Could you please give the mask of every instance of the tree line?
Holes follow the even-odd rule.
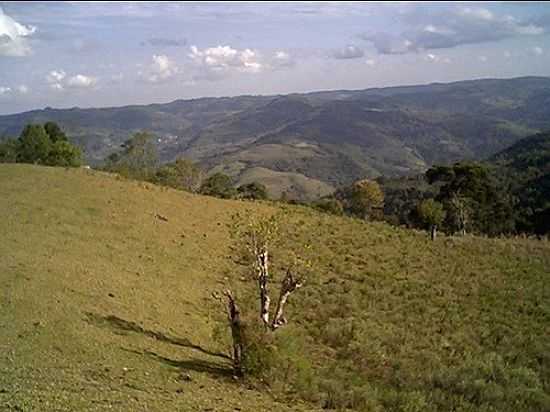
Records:
[[[66,135],[56,123],[52,122],[47,122],[43,124],[27,124],[17,139],[9,138],[0,143],[0,163],[26,163],[53,166],[76,167],[80,166],[82,162],[82,151],[76,146],[70,143]]]
[[[449,166],[433,166],[420,176],[396,179],[380,178],[375,180],[361,179],[336,191],[331,195],[306,204],[321,211],[338,215],[348,215],[367,220],[380,220],[392,224],[428,230],[434,240],[439,230],[448,234],[460,234],[473,233],[493,236],[522,233],[535,233],[544,234],[550,232],[550,209],[537,197],[537,202],[531,201],[533,189],[524,189],[517,195],[513,178],[486,164],[473,162],[460,162]],[[107,157],[100,168],[127,177],[177,189],[227,199],[268,199],[267,189],[262,183],[254,182],[236,187],[231,177],[222,173],[207,174],[197,163],[181,157],[172,162],[161,164],[153,135],[146,132],[138,132],[122,144],[119,150]],[[52,166],[76,167],[82,165],[82,150],[70,143],[64,131],[54,121],[41,124],[28,124],[17,139],[5,139],[0,145],[0,163],[28,163]],[[533,165],[529,164],[528,170],[532,171]]]
[[[164,164],[160,164],[159,155],[152,134],[145,132],[138,132],[121,145],[121,149],[107,157],[102,168],[103,170],[117,173],[128,178],[146,181],[156,184],[190,192],[202,194],[227,199],[252,199],[256,200],[267,199],[267,190],[265,186],[259,183],[255,182],[234,187],[234,183],[230,177],[222,173],[215,173],[208,176],[204,170],[196,163],[186,158],[179,158],[172,162]]]

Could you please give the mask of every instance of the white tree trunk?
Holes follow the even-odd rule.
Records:
[[[295,291],[298,288],[302,286],[301,282],[295,279],[294,278],[290,270],[287,270],[285,277],[282,282],[279,298],[275,314],[272,324],[272,329],[274,330],[283,325],[288,322],[284,316],[284,307],[291,293]]]
[[[437,225],[432,225],[431,228],[431,240],[434,241],[436,240],[437,234]]]
[[[260,295],[260,308],[261,318],[265,325],[270,326],[270,315],[269,311],[270,307],[270,299],[267,286],[268,279],[269,275],[268,268],[268,253],[267,249],[263,248],[263,250],[257,252],[256,257],[257,274],[258,278],[258,283]]]

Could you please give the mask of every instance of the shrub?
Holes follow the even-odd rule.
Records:
[[[15,163],[17,160],[17,141],[13,139],[8,139],[0,144],[0,163]]]
[[[264,200],[268,198],[266,186],[260,183],[256,182],[249,183],[251,184],[242,185],[237,188],[238,197],[242,199],[260,200]]]
[[[173,163],[167,164],[157,169],[153,181],[158,184],[174,188],[191,192],[197,192],[201,185],[204,174],[202,170],[194,163],[188,159],[180,158]]]
[[[201,194],[213,196],[228,199],[235,197],[236,193],[237,193],[233,185],[230,177],[224,174],[220,173],[215,173],[206,179],[206,180],[202,185],[200,189]]]
[[[317,201],[313,203],[313,207],[321,211],[332,214],[337,215],[343,215],[344,211],[343,205],[338,199],[332,198],[328,198],[326,199],[322,199]]]

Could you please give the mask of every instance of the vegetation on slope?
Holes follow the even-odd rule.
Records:
[[[18,135],[27,123],[56,121],[70,134],[72,142],[84,148],[87,161],[94,166],[114,152],[134,134],[145,130],[154,134],[162,162],[171,162],[182,156],[199,163],[208,170],[220,165],[244,165],[244,169],[234,169],[233,179],[238,180],[246,169],[262,168],[263,174],[272,173],[265,179],[275,181],[275,192],[280,186],[280,173],[297,174],[338,188],[359,179],[420,173],[433,164],[448,163],[464,159],[483,159],[505,148],[525,136],[550,128],[547,100],[550,95],[550,79],[542,77],[525,77],[512,79],[487,79],[441,84],[352,91],[336,91],[283,96],[240,96],[229,98],[207,98],[153,105],[95,109],[46,109],[0,117],[0,137]],[[314,189],[302,198],[309,198],[318,194]]]
[[[88,170],[71,170],[22,165],[0,165],[0,280],[2,295],[0,346],[0,405],[10,410],[221,410],[272,410],[324,408],[349,408],[360,411],[402,410],[521,411],[550,409],[550,329],[550,291],[547,286],[550,249],[548,242],[525,239],[498,239],[441,237],[439,242],[430,242],[426,234],[345,217],[335,217],[306,208],[208,198]],[[273,254],[273,274],[284,265],[289,252],[309,243],[312,271],[298,295],[292,297],[286,312],[291,321],[268,346],[268,358],[283,369],[264,364],[253,376],[242,382],[232,379],[228,347],[223,344],[229,333],[219,308],[209,296],[230,284],[245,306],[256,309],[248,267],[242,263],[228,233],[233,213],[250,215],[282,213],[285,224]]]
[[[450,202],[455,196],[462,197],[467,210],[470,229],[483,234],[493,235],[516,233],[533,233],[541,235],[550,233],[550,133],[546,132],[526,137],[510,147],[482,162],[467,162],[457,163],[451,166],[435,166],[427,170],[425,174],[406,178],[381,178],[377,179],[384,189],[385,195],[384,215],[387,221],[412,227],[420,227],[423,223],[417,214],[419,204],[425,199],[434,198],[443,203],[447,212],[444,229],[452,232],[456,229],[454,207]]]
[[[502,185],[517,198],[518,226],[523,230],[542,234],[550,232],[550,132],[533,135],[521,140],[507,149],[493,156],[490,161],[495,169]]]

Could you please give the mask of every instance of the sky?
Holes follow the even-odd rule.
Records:
[[[4,2],[0,1],[0,115],[48,107],[100,107],[156,103],[210,96],[265,95],[340,89],[354,89],[486,78],[506,78],[522,76],[550,76],[550,3],[541,2],[439,3],[396,2],[380,3],[356,2],[196,2]]]

